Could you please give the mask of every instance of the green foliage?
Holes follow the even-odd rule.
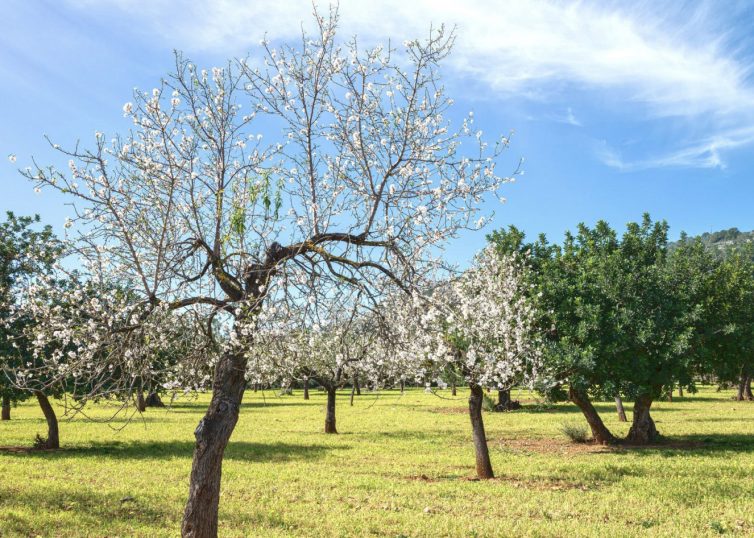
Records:
[[[548,340],[547,353],[548,372],[555,385],[564,383],[598,397],[610,397],[617,393],[631,395],[648,394],[655,398],[661,394],[664,387],[678,380],[685,384],[690,382],[692,364],[689,358],[696,330],[704,315],[695,303],[699,298],[696,279],[701,268],[688,264],[682,267],[679,258],[672,263],[668,259],[667,222],[654,222],[646,214],[640,223],[629,223],[621,238],[605,221],[600,221],[592,228],[580,223],[575,234],[567,232],[562,245],[552,244],[542,235],[534,243],[524,243],[524,234],[514,227],[495,232],[488,237],[501,254],[515,251],[527,256],[531,271],[532,296],[537,301],[541,317],[539,325]],[[551,389],[541,387],[545,394]]]

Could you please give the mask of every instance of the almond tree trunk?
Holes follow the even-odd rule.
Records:
[[[361,390],[360,386],[359,377],[357,373],[354,377],[355,392],[357,396],[361,396]]]
[[[308,377],[304,377],[304,400],[309,400],[309,381]]]
[[[46,441],[39,448],[55,449],[59,449],[59,431],[57,418],[55,412],[46,395],[40,391],[33,391],[36,397],[46,419],[48,428],[48,435]]]
[[[678,392],[678,396],[682,398],[684,397],[684,395],[683,386],[680,384],[679,383]]]
[[[494,478],[494,475],[490,459],[482,414],[483,392],[482,387],[476,384],[470,384],[469,411],[472,429],[472,434],[476,457],[476,468],[478,479],[489,479]]]
[[[194,433],[196,440],[191,473],[188,500],[186,505],[181,528],[182,536],[186,538],[213,538],[217,536],[218,528],[218,512],[223,454],[237,421],[245,386],[245,373],[247,361],[243,353],[226,352],[218,363],[213,384],[212,400],[203,419],[199,423]]]
[[[146,404],[143,391],[139,388],[136,392],[136,399],[137,407],[138,411],[142,413],[146,411]]]
[[[581,391],[575,390],[571,387],[569,390],[569,399],[580,408],[590,427],[592,433],[593,441],[598,444],[606,445],[614,442],[615,438],[607,428],[586,394]]]
[[[350,406],[352,407],[354,402],[354,398],[356,390],[356,388],[355,383],[352,387],[352,388],[350,396]]]
[[[454,381],[451,385],[452,396],[457,396],[457,389],[456,384]]]
[[[626,440],[631,443],[640,445],[644,444],[648,444],[655,441],[659,435],[654,422],[650,414],[650,410],[653,400],[650,396],[642,396],[637,398],[634,404],[633,415],[633,421]]]
[[[327,402],[325,426],[325,433],[332,434],[337,434],[335,409],[336,399],[336,391],[335,387],[327,387]]]
[[[498,392],[498,403],[497,405],[501,410],[510,408],[511,402],[511,389],[499,389]]]
[[[5,396],[2,399],[2,407],[1,416],[0,420],[6,421],[11,419],[11,403],[9,397]]]
[[[627,419],[622,399],[619,395],[616,395],[615,398],[616,407],[618,418],[620,422],[627,422]]]
[[[752,375],[747,375],[744,385],[743,396],[744,399],[750,401],[754,400],[754,396],[752,393]]]
[[[400,384],[400,390],[401,394],[403,394],[405,389],[405,384],[403,379],[401,379]]]
[[[157,407],[164,408],[165,404],[162,401],[159,393],[155,392],[150,392],[147,397],[145,403],[146,407]]]

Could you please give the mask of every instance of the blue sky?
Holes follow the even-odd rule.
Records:
[[[559,2],[539,0],[486,1],[374,0],[367,2],[341,0],[341,38],[356,34],[366,42],[397,42],[426,35],[431,24],[457,25],[457,45],[445,66],[444,77],[459,114],[472,109],[480,127],[489,135],[514,132],[511,147],[501,162],[501,170],[514,169],[519,158],[525,158],[525,174],[505,190],[509,203],[498,208],[491,229],[513,223],[532,235],[545,231],[554,240],[579,222],[603,218],[618,227],[646,212],[670,222],[673,237],[683,230],[693,234],[725,228],[754,229],[754,33],[754,1],[670,2]],[[59,230],[70,212],[53,192],[37,194],[15,170],[28,164],[32,155],[41,163],[56,163],[56,157],[42,137],[45,133],[61,144],[90,143],[96,130],[111,134],[129,127],[120,110],[135,87],[150,89],[172,68],[172,49],[179,49],[201,66],[222,65],[229,57],[255,54],[264,33],[272,40],[293,40],[311,20],[311,3],[306,0],[223,0],[211,2],[152,0],[4,0],[0,24],[0,209],[24,214],[37,213]],[[449,247],[450,257],[463,263],[485,241],[481,232]],[[17,155],[14,165],[5,156]]]

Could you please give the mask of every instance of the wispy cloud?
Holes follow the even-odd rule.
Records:
[[[666,167],[699,168],[726,168],[726,164],[721,154],[726,150],[731,150],[754,144],[754,127],[748,127],[713,135],[663,155],[635,160],[626,160],[620,153],[603,141],[596,145],[596,153],[599,159],[607,166],[623,171],[638,171],[648,169]]]
[[[754,89],[749,81],[751,66],[738,58],[730,36],[721,30],[720,16],[731,16],[716,3],[687,4],[648,2],[617,3],[605,0],[572,2],[539,0],[479,0],[473,3],[448,0],[377,0],[370,2],[342,2],[340,8],[343,33],[355,33],[368,40],[398,40],[426,35],[430,23],[458,25],[458,42],[450,63],[455,73],[490,88],[498,100],[513,95],[551,99],[560,92],[584,89],[612,92],[616,98],[640,105],[649,118],[672,117],[690,122],[704,115],[705,121],[742,127],[754,118]],[[242,54],[255,45],[265,33],[273,40],[293,37],[312,22],[310,0],[218,0],[211,2],[152,0],[67,0],[71,5],[88,11],[114,9],[178,48]],[[661,166],[718,166],[719,151],[732,146],[721,130],[712,141],[704,141],[655,161]],[[564,122],[580,125],[570,108]]]

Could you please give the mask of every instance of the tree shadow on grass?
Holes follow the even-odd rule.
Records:
[[[17,457],[55,459],[82,458],[82,457],[142,460],[181,457],[191,459],[195,443],[186,441],[171,441],[169,442],[130,442],[96,443],[78,447],[66,447],[56,450],[36,450],[20,447],[0,447],[0,455],[7,455]],[[225,450],[225,459],[250,462],[282,462],[298,460],[308,460],[321,457],[328,451],[334,448],[326,445],[308,444],[231,442]],[[339,445],[335,449],[341,450],[351,447]]]
[[[0,531],[0,536],[7,532],[11,535],[26,536],[45,534],[52,530],[48,528],[40,528],[44,521],[58,519],[57,514],[68,512],[75,514],[79,528],[110,528],[114,524],[125,525],[130,528],[140,525],[162,525],[176,518],[176,514],[148,498],[137,495],[131,496],[118,492],[102,493],[92,488],[56,488],[48,483],[43,487],[35,487],[31,484],[24,488],[0,486],[0,507],[6,515],[4,527]],[[14,506],[23,509],[34,506],[34,517],[30,520],[17,514],[12,518],[7,517],[8,513],[13,513]],[[46,512],[48,514],[40,520],[37,516]]]
[[[635,445],[623,442],[616,443],[602,451],[586,452],[593,455],[614,454],[618,455],[630,453],[642,456],[653,456],[672,457],[684,455],[689,456],[706,456],[719,457],[721,453],[728,452],[747,453],[754,453],[754,435],[738,434],[694,434],[689,435],[666,437],[662,435],[657,442],[647,445]]]

